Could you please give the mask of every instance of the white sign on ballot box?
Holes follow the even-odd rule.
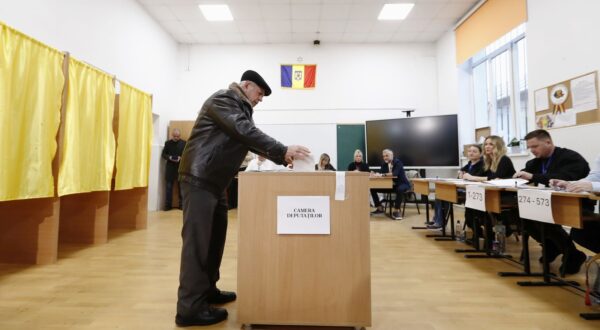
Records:
[[[277,234],[330,234],[330,196],[277,196]]]
[[[486,211],[485,194],[485,188],[480,185],[466,185],[466,194],[465,207],[482,211]]]
[[[535,220],[548,223],[554,223],[552,211],[552,204],[551,200],[552,192],[548,190],[530,189],[518,189],[518,205],[520,217],[524,219]]]

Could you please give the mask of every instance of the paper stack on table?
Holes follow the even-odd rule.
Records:
[[[497,180],[492,180],[486,181],[484,182],[495,186],[504,187],[514,187],[526,184],[528,183],[528,180],[522,179],[495,179]]]

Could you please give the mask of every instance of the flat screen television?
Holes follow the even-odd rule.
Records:
[[[394,157],[400,159],[406,167],[454,167],[459,166],[459,147],[457,115],[443,115],[439,116],[418,117],[384,120],[366,121],[366,138],[367,160],[369,166],[378,168],[383,163],[381,150],[390,149],[394,152]]]

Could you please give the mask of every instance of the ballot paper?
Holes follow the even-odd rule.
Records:
[[[499,179],[495,180],[491,180],[487,181],[484,182],[495,186],[504,187],[514,187],[526,184],[528,183],[528,180],[522,179]]]
[[[309,155],[302,158],[297,158],[293,160],[293,171],[296,172],[314,172],[315,170],[315,161],[312,155],[312,154]]]

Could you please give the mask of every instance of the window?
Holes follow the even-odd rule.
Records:
[[[523,24],[499,39],[471,58],[471,67],[475,121],[476,128],[490,126],[494,134],[501,136],[508,142],[514,138],[520,139],[526,135],[527,129],[528,88],[527,81],[526,51],[525,24]]]

